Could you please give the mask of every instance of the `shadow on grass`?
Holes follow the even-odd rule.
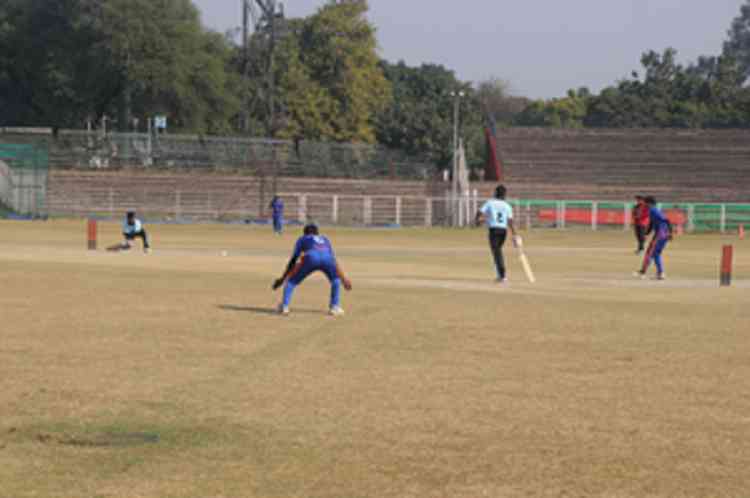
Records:
[[[217,308],[226,311],[243,312],[264,315],[278,315],[278,310],[274,307],[256,307],[248,306],[226,305],[218,305]],[[326,312],[322,310],[306,309],[293,308],[291,313],[316,314],[326,314]]]

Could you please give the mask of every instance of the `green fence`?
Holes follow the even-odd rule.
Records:
[[[512,200],[518,221],[527,228],[584,228],[596,230],[609,228],[620,229],[629,229],[632,224],[631,214],[633,203],[627,202],[598,201]],[[659,206],[675,226],[687,232],[736,232],[742,226],[750,229],[750,204],[740,204],[724,203],[720,204],[698,203],[660,203]]]
[[[4,217],[15,216],[20,216],[36,218],[46,216],[46,206],[48,171],[48,155],[46,147],[42,145],[14,144],[8,144],[0,143],[0,216]]]

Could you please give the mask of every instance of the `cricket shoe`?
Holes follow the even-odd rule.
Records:
[[[506,277],[499,277],[495,279],[495,282],[498,284],[507,284],[508,282],[508,278]]]
[[[345,312],[340,306],[334,306],[329,309],[329,315],[339,317],[337,316],[342,316],[346,313]]]
[[[633,272],[633,276],[637,278],[644,279],[648,278],[647,277],[646,274],[640,271],[635,271],[637,272]]]
[[[150,254],[152,253],[152,249],[150,248],[144,248],[143,250],[145,254]]]
[[[279,304],[278,308],[277,309],[278,313],[283,316],[288,316],[290,313],[290,309],[282,304]]]
[[[666,274],[664,273],[660,273],[656,275],[655,280],[662,281],[666,280]]]

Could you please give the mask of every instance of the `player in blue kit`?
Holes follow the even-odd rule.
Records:
[[[283,216],[284,204],[282,200],[279,196],[274,196],[269,206],[272,210],[272,218],[274,231],[277,235],[281,235],[283,227]]]
[[[304,227],[304,235],[297,240],[292,256],[282,277],[276,280],[272,286],[275,291],[285,283],[283,300],[279,307],[279,312],[284,315],[289,315],[289,307],[295,288],[299,285],[313,272],[322,271],[331,283],[329,314],[339,316],[345,314],[340,305],[340,287],[342,283],[347,291],[352,290],[352,284],[344,275],[337,261],[331,244],[327,237],[320,235],[318,226],[311,224]]]
[[[663,265],[662,254],[668,242],[672,240],[672,236],[673,228],[671,223],[661,210],[656,205],[656,200],[650,196],[646,198],[646,203],[649,209],[650,225],[654,233],[653,239],[650,244],[640,271],[636,272],[636,275],[644,279],[648,268],[652,260],[654,262],[657,270],[656,278],[663,281],[666,277]]]

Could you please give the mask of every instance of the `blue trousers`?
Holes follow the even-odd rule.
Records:
[[[324,273],[331,284],[330,303],[330,307],[336,307],[340,305],[340,292],[341,282],[338,276],[337,267],[335,259],[326,254],[322,255],[316,252],[312,252],[305,255],[300,268],[288,280],[284,289],[283,306],[287,308],[290,304],[295,289],[311,274],[315,272],[320,271]]]
[[[657,270],[659,274],[663,273],[663,267],[662,254],[668,242],[669,242],[667,237],[657,239],[652,253],[651,258],[654,262],[656,266]]]
[[[281,233],[283,228],[283,218],[280,216],[274,216],[273,219],[273,224],[274,232],[279,233]]]

